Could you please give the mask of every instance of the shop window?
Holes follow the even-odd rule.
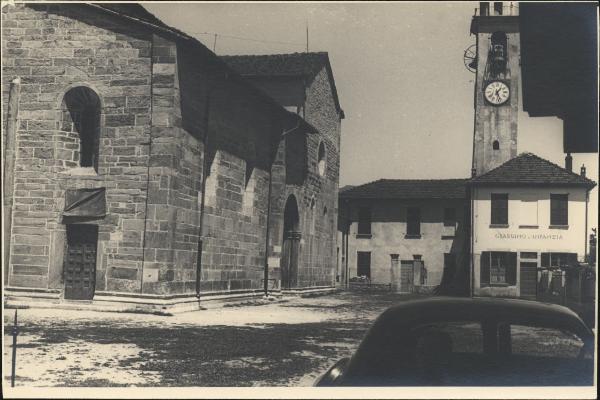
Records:
[[[516,276],[517,256],[517,252],[482,252],[480,263],[480,282],[481,286],[497,286],[516,285]]]
[[[456,209],[454,208],[445,208],[444,211],[444,226],[451,226],[451,227],[455,226],[456,222]]]
[[[416,207],[407,207],[407,225],[406,238],[419,238],[421,234],[420,228],[421,222],[420,208]]]
[[[358,224],[358,235],[371,235],[371,211],[369,207],[359,207]]]
[[[491,193],[491,225],[508,225],[508,194]]]
[[[561,268],[567,266],[572,266],[577,265],[577,253],[567,253],[549,252],[541,253],[541,268]]]
[[[74,155],[73,160],[78,161],[81,167],[93,167],[96,172],[98,171],[99,146],[100,142],[100,127],[101,105],[98,95],[90,88],[83,86],[79,86],[69,90],[64,96],[63,101],[63,129],[77,133],[79,140],[79,154]]]
[[[551,194],[551,205],[550,226],[568,226],[568,194]]]
[[[369,279],[371,278],[371,252],[362,252],[358,251],[357,254],[357,277],[365,277]]]

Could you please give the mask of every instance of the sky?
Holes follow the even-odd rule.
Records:
[[[165,22],[195,37],[219,55],[289,53],[306,51],[306,29],[308,25],[308,51],[327,51],[329,55],[341,105],[347,117],[342,121],[340,168],[340,186],[361,184],[381,178],[414,179],[465,178],[470,176],[473,132],[473,96],[474,74],[468,71],[463,64],[463,51],[475,42],[475,37],[469,34],[470,21],[478,2],[418,2],[396,3],[377,3],[215,3],[173,4],[143,3],[147,9]],[[530,118],[522,109],[519,115],[518,153],[529,151],[563,166],[565,155],[562,151],[562,120],[552,117]],[[585,163],[588,176],[598,182],[598,154],[573,154],[573,165],[576,172]],[[596,206],[592,206],[591,221],[597,221]],[[597,204],[597,188],[592,191],[592,204]]]

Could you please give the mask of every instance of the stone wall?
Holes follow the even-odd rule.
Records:
[[[292,159],[304,160],[300,182],[286,183],[285,142],[280,135],[295,125],[281,107],[224,67],[218,58],[203,46],[157,31],[82,4],[3,6],[3,64],[2,87],[4,107],[12,78],[22,78],[16,164],[11,255],[7,286],[63,290],[67,223],[96,224],[99,228],[96,279],[96,294],[189,295],[195,293],[199,232],[203,235],[200,293],[205,294],[262,289],[265,257],[269,175],[273,163],[273,177],[270,261],[275,276],[281,243],[282,205],[289,194],[296,193],[301,210],[304,254],[299,279],[299,286],[330,286],[333,282],[335,228],[339,158],[339,118],[332,102],[329,81],[320,74],[307,89],[306,117],[322,134],[297,133],[303,138],[301,148],[287,147]],[[70,88],[85,86],[99,97],[101,107],[98,168],[80,166],[79,135],[62,98]],[[106,187],[107,216],[103,218],[65,220],[63,216],[65,189]],[[327,174],[320,176],[315,165],[320,142],[327,146]],[[207,167],[204,216],[201,220],[203,168]]]
[[[274,169],[274,188],[273,211],[274,219],[271,230],[270,265],[274,277],[280,278],[279,263],[283,238],[283,212],[287,198],[292,195],[297,199],[300,219],[300,230],[302,234],[297,284],[299,288],[335,285],[337,214],[337,194],[339,178],[339,149],[341,129],[340,117],[334,103],[332,88],[329,81],[326,68],[324,67],[306,87],[305,103],[301,108],[304,112],[304,118],[319,131],[318,133],[292,132],[280,143],[277,160]],[[318,150],[322,142],[326,147],[326,163],[325,174],[321,176],[318,170]],[[297,172],[302,161],[304,170],[302,174]],[[301,155],[296,153],[302,149]],[[299,175],[302,179],[296,179]]]
[[[108,215],[105,219],[86,222],[99,225],[99,239],[96,284],[97,290],[139,291],[138,276],[142,261],[140,223],[144,217],[149,128],[151,44],[150,33],[85,6],[65,5],[9,5],[2,8],[3,30],[2,40],[3,58],[2,90],[4,106],[10,81],[19,75],[22,80],[15,174],[15,194],[13,210],[13,236],[9,286],[45,288],[62,288],[62,266],[65,243],[65,227],[60,215],[64,205],[64,191],[69,188],[106,187]],[[102,103],[101,128],[98,173],[78,166],[76,143],[69,124],[63,124],[62,101],[64,95],[71,87],[87,86],[97,93]]]

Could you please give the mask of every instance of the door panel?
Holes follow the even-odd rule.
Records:
[[[65,265],[65,299],[84,300],[90,300],[94,297],[96,268],[97,242],[97,226],[89,225],[67,225],[67,255]]]
[[[413,291],[414,271],[414,264],[412,260],[410,261],[401,261],[400,270],[400,288],[399,292],[404,293],[410,293]]]
[[[520,297],[528,299],[536,299],[537,293],[537,262],[520,262]]]

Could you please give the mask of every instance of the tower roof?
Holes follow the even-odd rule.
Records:
[[[518,156],[483,174],[469,180],[470,185],[480,185],[484,186],[497,185],[514,185],[519,186],[523,185],[532,186],[581,186],[589,188],[595,187],[596,183],[584,176],[577,174],[540,157],[532,153],[523,153]]]

